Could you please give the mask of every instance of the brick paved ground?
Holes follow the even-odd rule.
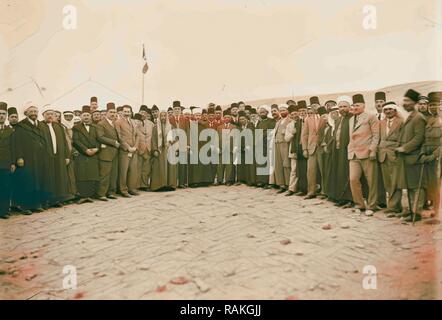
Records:
[[[387,218],[380,212],[370,219],[350,209],[342,210],[320,200],[304,200],[294,197],[277,196],[273,190],[263,190],[241,186],[181,190],[170,193],[145,193],[139,197],[111,202],[69,206],[30,216],[16,216],[0,223],[0,298],[27,299],[285,299],[371,299],[376,298],[407,299],[438,298],[442,279],[441,257],[442,237],[441,226],[431,226],[420,223],[413,227]],[[77,269],[78,290],[62,290],[64,265],[74,265]],[[366,264],[377,267],[377,290],[362,290],[363,268]]]

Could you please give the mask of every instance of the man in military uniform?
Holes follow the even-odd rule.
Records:
[[[425,136],[423,145],[422,146],[420,161],[419,162],[425,166],[424,176],[427,184],[427,199],[431,208],[433,207],[437,216],[440,209],[440,162],[441,150],[442,128],[442,121],[439,115],[439,108],[442,98],[442,92],[433,92],[428,95],[429,104],[428,109],[428,114],[426,118]]]

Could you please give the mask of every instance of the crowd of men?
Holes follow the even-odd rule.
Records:
[[[419,221],[423,210],[433,208],[436,215],[440,207],[441,155],[442,124],[440,111],[442,92],[431,92],[426,97],[411,89],[405,93],[401,106],[388,101],[385,92],[377,92],[375,96],[376,114],[366,111],[364,95],[343,96],[322,105],[317,97],[295,102],[291,100],[279,105],[261,106],[256,109],[242,102],[232,104],[226,109],[212,103],[206,108],[184,108],[178,100],[165,112],[154,106],[142,105],[136,114],[128,104],[117,108],[113,102],[107,103],[105,110],[99,110],[97,98],[92,97],[89,104],[78,110],[60,112],[48,105],[40,109],[31,101],[24,106],[24,118],[20,119],[17,109],[0,102],[0,217],[7,218],[12,211],[27,215],[53,207],[59,207],[73,203],[115,200],[118,196],[128,198],[137,196],[142,192],[169,191],[181,188],[217,185],[246,185],[268,189],[276,189],[278,194],[302,196],[309,200],[318,197],[334,202],[336,206],[345,208],[354,207],[369,216],[382,209],[387,216],[401,218],[407,221]],[[219,147],[207,149],[209,154],[216,153],[220,160],[224,152],[244,154],[260,144],[264,153],[271,150],[274,161],[272,169],[263,175],[259,170],[268,165],[254,160],[250,162],[220,161],[213,163],[198,162],[171,163],[166,155],[171,148],[176,148],[176,154],[189,158],[192,135],[189,128],[193,125],[200,131],[213,128],[219,136]],[[256,135],[252,141],[243,139],[239,145],[223,148],[222,132],[250,130],[255,133],[259,128],[264,135]],[[170,131],[180,129],[187,133],[184,149],[176,147],[178,138],[171,139]],[[407,190],[408,210],[403,210],[403,190]],[[198,140],[196,144],[198,152],[206,144]]]

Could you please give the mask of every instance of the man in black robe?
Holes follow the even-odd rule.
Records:
[[[98,154],[100,144],[97,139],[97,132],[96,128],[92,123],[92,118],[90,108],[89,106],[83,106],[82,111],[82,122],[73,127],[73,147],[79,152],[78,156],[74,160],[77,188],[81,198],[78,203],[93,202],[92,197],[96,197],[99,179],[99,167]]]
[[[267,106],[264,105],[259,108],[258,112],[260,119],[256,127],[257,130],[262,130],[262,139],[256,140],[256,145],[255,154],[261,150],[262,150],[262,155],[259,155],[259,157],[264,156],[262,157],[267,158],[267,163],[256,163],[256,170],[257,168],[256,177],[256,184],[258,187],[267,188],[269,187],[269,173],[271,172],[267,172],[264,175],[263,172],[258,172],[265,169],[269,162],[268,155],[268,135],[270,130],[274,130],[276,123],[274,119],[268,117],[269,111]]]
[[[336,167],[330,172],[329,181],[333,184],[329,187],[328,196],[330,200],[335,201],[338,206],[348,207],[352,207],[352,197],[349,182],[349,170],[348,151],[347,151],[349,140],[349,122],[352,115],[350,113],[350,107],[352,103],[352,99],[347,96],[343,96],[338,99],[338,103],[340,118],[334,131],[334,141],[331,152],[332,164]]]
[[[10,205],[11,189],[11,175],[15,169],[15,165],[13,161],[12,148],[12,139],[13,129],[7,126],[5,123],[7,116],[7,107],[6,103],[0,102],[0,219],[7,219]]]
[[[46,174],[46,142],[43,134],[39,128],[38,113],[38,109],[32,102],[28,102],[25,107],[26,118],[17,124],[14,136],[14,161],[17,165],[17,171],[14,180],[20,188],[16,195],[16,203],[21,209],[23,214],[28,215],[34,212],[43,212],[43,205],[47,200],[45,196],[46,192],[44,183]]]
[[[68,172],[67,167],[70,161],[70,156],[64,131],[60,124],[56,122],[54,109],[50,106],[45,106],[43,112],[44,121],[39,122],[39,127],[43,134],[45,139],[46,151],[45,160],[45,164],[47,168],[46,183],[45,181],[48,200],[48,206],[57,207],[61,207],[63,202],[69,200],[70,198],[68,190]]]

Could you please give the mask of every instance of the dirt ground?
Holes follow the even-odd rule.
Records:
[[[442,225],[427,225],[420,222],[413,226],[396,219],[389,219],[380,211],[373,217],[367,217],[351,209],[338,209],[328,202],[276,195],[276,191],[244,187],[220,187],[181,190],[167,193],[146,193],[130,199],[120,199],[110,202],[68,206],[29,216],[16,216],[0,222],[0,299],[440,299],[442,291]],[[74,275],[62,273],[65,266],[75,266],[77,289],[65,288],[66,277]],[[364,266],[375,266],[376,276],[364,273]],[[364,289],[363,284],[370,278],[370,285],[376,283],[376,289]]]

